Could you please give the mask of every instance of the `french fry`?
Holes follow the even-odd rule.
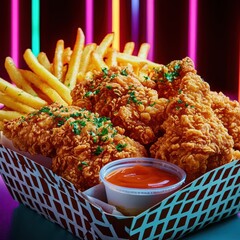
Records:
[[[63,63],[64,65],[69,63],[71,58],[72,52],[71,48],[69,47],[68,47],[64,49],[63,56]]]
[[[131,55],[132,55],[133,51],[134,51],[135,43],[133,42],[127,42],[124,47],[123,52],[124,53]]]
[[[37,94],[33,89],[29,83],[23,78],[20,72],[16,66],[12,58],[10,57],[6,57],[5,62],[5,67],[12,82],[16,84],[16,86],[22,89],[28,93],[34,96],[37,96]]]
[[[1,92],[0,93],[0,102],[10,109],[24,113],[30,113],[37,109],[35,109],[21,102],[17,101],[13,98],[12,98],[5,94]]]
[[[56,46],[53,60],[53,64],[52,69],[53,73],[59,80],[63,81],[63,59],[64,45],[64,41],[62,40],[58,40]]]
[[[51,72],[51,64],[46,54],[47,53],[41,52],[40,52],[37,57],[38,60],[40,64],[44,67],[50,72]]]
[[[111,45],[113,42],[114,37],[114,33],[110,33],[106,35],[100,44],[95,51],[95,53],[99,55],[99,56],[103,58],[108,49]]]
[[[66,106],[68,105],[55,90],[41,80],[41,78],[34,73],[28,70],[21,70],[21,72],[25,79],[26,79],[34,85],[35,85],[35,87],[40,89],[42,92],[48,96],[48,98],[52,100],[52,102],[56,102],[64,106]]]
[[[23,56],[30,69],[34,72],[44,81],[50,86],[57,91],[60,96],[70,105],[72,103],[72,99],[70,93],[70,89],[67,87],[61,82],[52,74],[40,64],[30,49],[27,49],[24,54]]]
[[[86,45],[84,49],[82,54],[81,59],[80,65],[78,73],[79,76],[84,76],[84,75],[86,72],[91,59],[91,55],[94,50],[95,50],[97,46],[94,42],[93,44],[90,44]]]
[[[150,47],[150,44],[146,43],[142,43],[144,44],[141,44],[138,54],[138,57],[146,59],[147,58]]]
[[[14,105],[16,102],[20,102],[29,106],[33,108],[38,109],[46,105],[47,103],[47,102],[40,98],[32,95],[13,85],[1,78],[0,79],[0,91],[5,94],[9,96],[14,101]]]
[[[21,116],[25,116],[26,114],[16,111],[8,110],[0,110],[0,121],[6,120],[10,120],[21,117]]]
[[[77,76],[80,64],[82,52],[83,50],[85,39],[85,37],[83,31],[79,28],[78,27],[76,39],[74,47],[69,64],[68,70],[66,76],[64,84],[69,87],[70,91],[71,90],[75,87],[77,79]]]
[[[106,55],[106,59],[105,61],[108,66],[109,67],[113,66],[117,66],[117,51],[115,49],[111,48],[110,47]]]
[[[90,68],[87,70],[93,70],[95,69],[100,70],[104,68],[108,68],[107,64],[103,61],[105,55],[112,44],[114,36],[114,34],[112,33],[106,35],[100,44],[92,54],[92,59],[94,68],[93,66],[92,69],[90,64]]]
[[[134,67],[135,66],[139,66],[140,68],[146,64],[150,65],[148,66],[151,67],[158,68],[162,66],[161,64],[158,64],[154,62],[152,62],[146,59],[140,58],[141,57],[131,55],[124,53],[117,52],[117,60],[119,63],[123,63],[125,64],[129,63],[130,64]]]
[[[105,62],[104,62],[102,57],[98,54],[94,52],[93,51],[92,58],[93,62],[96,68],[95,69],[100,71],[104,68],[108,68],[108,67]]]

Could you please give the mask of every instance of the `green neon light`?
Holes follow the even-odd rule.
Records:
[[[32,0],[31,10],[32,26],[31,24],[32,32],[32,50],[35,56],[36,56],[39,54],[40,50],[40,0]]]

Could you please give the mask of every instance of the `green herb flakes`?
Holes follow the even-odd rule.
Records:
[[[101,154],[102,153],[104,149],[100,146],[97,146],[96,151],[95,149],[94,155],[98,155],[97,156]]]
[[[126,142],[125,144],[122,144],[120,143],[116,145],[116,149],[119,153],[120,152],[127,146]]]

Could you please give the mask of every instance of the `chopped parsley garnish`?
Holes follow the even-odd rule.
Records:
[[[83,161],[79,163],[78,166],[78,170],[80,170],[80,172],[83,168],[83,166],[88,166],[88,163],[84,161]]]
[[[120,74],[124,76],[128,76],[127,70],[125,69],[124,69],[120,71]]]
[[[105,122],[109,119],[106,117],[95,117],[93,120],[93,122],[98,128],[102,126],[104,122]]]
[[[142,104],[142,102],[138,100],[137,99],[135,95],[135,93],[136,92],[132,91],[128,93],[130,95],[128,99],[128,103],[132,102],[138,104]]]
[[[82,120],[76,120],[72,122],[71,121],[70,126],[71,126],[73,127],[73,131],[75,135],[80,135],[81,131],[80,126],[82,127],[86,126],[86,122]]]
[[[122,144],[120,143],[116,145],[116,149],[119,153],[120,152],[127,146],[126,142],[125,144]]]
[[[114,131],[111,136],[112,137],[113,137],[118,133],[116,129],[114,129]]]
[[[115,79],[113,78],[117,77],[117,74],[112,74],[110,77],[110,79]]]
[[[178,64],[177,64],[174,66],[174,70],[178,70],[182,67]]]
[[[98,134],[98,136],[103,136],[108,134],[108,129],[104,127],[103,129],[102,127],[101,133]]]
[[[178,64],[174,66],[174,71],[172,71],[164,73],[164,74],[165,80],[166,78],[169,82],[173,82],[178,76],[179,78],[179,69],[181,68],[179,64]]]
[[[51,111],[49,107],[45,106],[43,108],[39,110],[39,113],[46,113],[50,116],[53,116],[54,115]]]
[[[72,113],[71,112],[70,117],[74,117],[72,118],[77,117],[81,117],[82,115],[82,113],[80,112],[74,112],[76,113]]]
[[[155,105],[157,103],[155,102],[154,102],[150,104],[151,107]]]
[[[103,77],[106,78],[108,74],[108,69],[106,68],[102,68],[102,71],[104,75]]]
[[[93,95],[93,92],[91,91],[89,91],[85,93],[84,96],[85,97],[89,97]]]
[[[73,128],[73,130],[71,131],[73,131],[75,135],[80,135],[81,131],[77,122],[71,122],[70,124]]]
[[[100,89],[96,89],[93,93],[95,95],[97,95],[100,91]]]
[[[103,151],[104,150],[101,146],[97,146],[96,151],[95,149],[94,155],[100,155]]]
[[[58,128],[59,127],[63,125],[64,125],[65,121],[63,120],[59,120],[57,124]]]
[[[90,97],[90,96],[99,94],[100,90],[101,89],[97,89],[94,91],[89,91],[84,94],[84,97]]]
[[[108,140],[110,138],[107,136],[103,136],[105,137],[101,137],[101,140],[104,142]]]
[[[105,87],[110,90],[112,89],[112,86],[108,85]]]

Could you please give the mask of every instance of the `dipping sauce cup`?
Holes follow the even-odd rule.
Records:
[[[137,215],[140,213],[156,204],[176,191],[182,186],[186,178],[186,174],[182,169],[175,165],[166,161],[152,158],[124,158],[126,159],[116,160],[105,165],[100,171],[100,181],[104,183],[108,203],[115,206],[117,209],[125,215]]]

